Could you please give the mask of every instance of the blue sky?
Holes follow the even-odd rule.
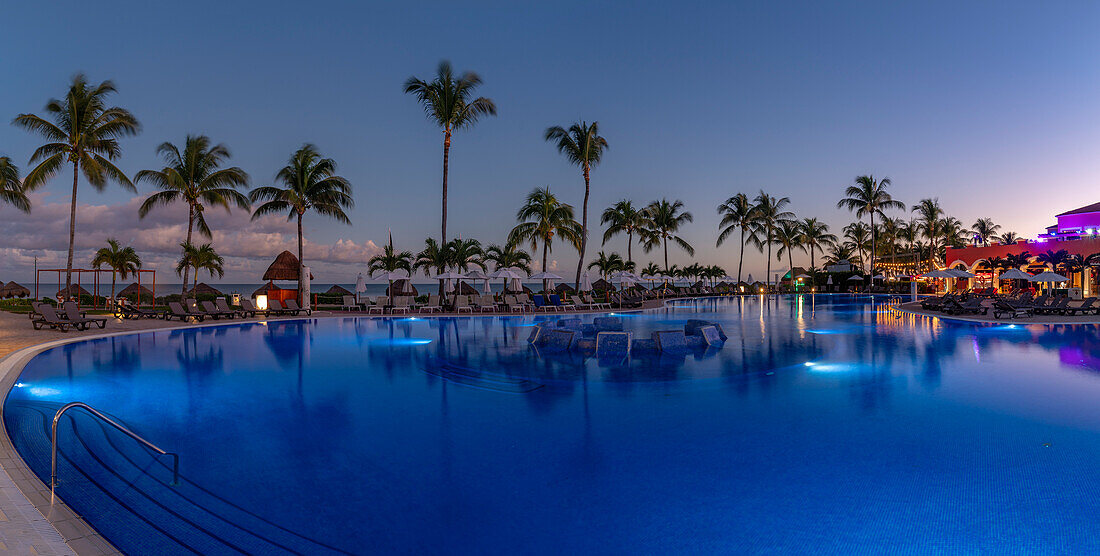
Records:
[[[308,140],[336,160],[357,191],[351,228],[315,216],[307,218],[307,238],[318,247],[318,281],[349,281],[361,268],[354,261],[384,242],[389,228],[399,248],[417,251],[427,236],[438,234],[442,136],[400,86],[411,75],[430,78],[441,58],[481,74],[500,114],[455,137],[451,160],[449,233],[499,243],[514,224],[514,212],[531,188],[546,185],[579,208],[584,186],[580,175],[541,138],[546,126],[597,119],[611,149],[593,175],[592,213],[623,197],[642,203],[664,196],[683,200],[696,219],[683,233],[699,250],[694,260],[736,268],[737,245],[714,246],[717,204],[738,191],[789,196],[798,216],[818,216],[839,231],[853,216],[834,207],[845,186],[863,172],[893,178],[893,194],[908,204],[932,196],[967,224],[985,216],[1027,237],[1043,230],[1056,213],[1096,201],[1100,123],[1096,28],[1100,6],[1087,2],[797,3],[593,3],[589,2],[405,3],[278,2],[96,3],[54,2],[48,14],[35,2],[6,7],[1,62],[0,108],[8,119],[21,112],[39,112],[48,98],[62,95],[71,74],[83,70],[92,80],[113,79],[120,90],[114,101],[132,110],[144,124],[142,134],[125,142],[120,166],[129,174],[156,166],[155,145],[200,132],[228,145],[257,185],[266,185],[293,150]],[[168,275],[183,207],[137,222],[130,194],[115,187],[98,194],[84,184],[78,200],[89,205],[88,227],[78,227],[86,249],[101,243],[110,234],[143,247],[150,263]],[[67,216],[69,181],[60,176],[35,195],[40,208],[28,219],[0,206],[0,232],[8,238],[0,278],[29,279],[28,254],[59,263],[66,237],[30,224]],[[221,252],[234,258],[225,281],[254,281],[280,246],[293,247],[293,234],[273,223],[250,225],[244,214],[222,219]],[[0,126],[0,151],[24,167],[39,139],[11,126]],[[562,272],[575,265],[575,254],[561,247],[553,256]],[[747,270],[761,272],[764,256],[749,252]],[[625,252],[621,239],[604,249]],[[690,260],[673,251],[672,263]],[[659,260],[656,252],[635,259]]]

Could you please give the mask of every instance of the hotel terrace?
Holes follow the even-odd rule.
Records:
[[[1035,273],[1047,268],[1045,264],[1037,261],[1036,256],[1044,252],[1064,250],[1071,255],[1080,255],[1083,259],[1100,251],[1100,202],[1098,202],[1056,215],[1056,224],[1050,226],[1034,240],[1023,239],[1011,244],[968,245],[962,248],[948,248],[946,254],[948,267],[966,270],[978,276],[969,280],[961,279],[959,286],[979,287],[999,284],[997,278],[1002,270],[990,268],[988,259],[1026,253],[1031,254],[1030,263],[1024,270]],[[1086,264],[1082,271],[1070,273],[1068,287],[1081,287],[1083,295],[1088,296],[1097,291],[1096,272]]]

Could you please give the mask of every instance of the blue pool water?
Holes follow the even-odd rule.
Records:
[[[720,321],[729,337],[723,348],[662,357],[642,353],[625,360],[540,352],[526,344],[534,317],[408,319],[328,318],[154,332],[78,343],[46,351],[30,362],[5,402],[5,425],[17,448],[40,478],[49,478],[48,420],[62,403],[79,400],[106,411],[158,445],[180,454],[182,483],[172,487],[169,463],[77,410],[60,426],[60,495],[121,549],[131,554],[212,553],[665,553],[669,552],[782,553],[1097,553],[1100,549],[1100,332],[1094,327],[978,325],[903,315],[882,297],[818,296],[680,301],[668,309],[625,315],[625,327],[637,336],[681,327],[689,317]]]

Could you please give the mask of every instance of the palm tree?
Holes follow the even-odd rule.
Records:
[[[66,292],[71,286],[75,232],[78,179],[81,174],[98,191],[102,191],[109,181],[114,181],[126,189],[136,193],[136,189],[128,177],[112,162],[121,156],[120,138],[137,134],[141,126],[131,112],[119,107],[108,107],[105,100],[117,90],[111,81],[105,81],[93,87],[82,74],[76,74],[64,99],[51,99],[44,108],[52,122],[33,114],[20,114],[13,120],[13,124],[45,137],[49,142],[39,147],[31,156],[30,163],[40,162],[26,176],[23,183],[25,190],[36,189],[58,173],[66,161],[73,166],[73,181],[69,225],[70,229],[66,271]]]
[[[586,268],[591,269],[596,268],[601,277],[606,279],[613,272],[622,270],[624,261],[618,254],[614,253],[609,255],[603,251],[598,251],[596,259],[589,263]]]
[[[996,239],[996,232],[1002,227],[993,222],[991,218],[979,218],[974,223],[972,229],[974,241],[981,245],[988,245],[990,241]]]
[[[999,241],[1004,245],[1009,245],[1013,244],[1017,242],[1019,238],[1017,233],[1009,231],[1002,233],[999,237]]]
[[[27,196],[23,184],[20,179],[18,167],[12,163],[10,157],[0,157],[0,202],[9,204],[25,213],[30,213],[30,202]]]
[[[865,260],[863,253],[868,250],[871,233],[867,225],[862,222],[858,221],[850,224],[843,229],[845,236],[854,250],[858,252],[860,261],[860,266],[862,271],[867,272],[863,264]]]
[[[447,217],[449,154],[453,131],[471,128],[483,115],[496,115],[496,104],[490,99],[483,97],[471,99],[474,91],[483,81],[476,73],[468,71],[459,76],[455,76],[450,63],[443,60],[438,66],[436,78],[429,83],[412,76],[405,82],[404,89],[405,94],[414,94],[426,113],[427,117],[444,130],[442,193],[441,245],[447,242]]]
[[[642,270],[642,276],[655,276],[661,274],[661,270],[659,266],[652,262],[649,262]]]
[[[297,217],[298,254],[299,264],[304,267],[303,238],[303,215],[310,210],[349,225],[350,221],[344,210],[354,206],[351,184],[346,178],[336,175],[336,162],[330,158],[322,158],[314,145],[306,143],[290,157],[289,163],[277,173],[275,181],[284,187],[266,186],[253,189],[249,197],[253,203],[262,202],[253,212],[252,221],[266,214],[288,212],[288,220]],[[302,294],[299,282],[299,299]]]
[[[816,272],[815,251],[822,250],[826,247],[834,245],[838,240],[837,236],[829,232],[829,228],[827,224],[820,222],[815,218],[805,218],[800,224],[800,242],[809,251],[811,262],[810,268],[812,272]]]
[[[917,213],[918,217],[917,221],[923,237],[929,241],[929,265],[930,269],[935,268],[935,255],[936,241],[941,235],[941,222],[940,218],[943,214],[943,211],[939,204],[938,199],[934,198],[927,198],[922,200],[911,208],[912,212]]]
[[[668,244],[670,240],[679,246],[690,255],[694,255],[695,250],[686,240],[676,234],[683,225],[693,221],[693,215],[689,212],[683,211],[684,203],[678,199],[670,203],[666,198],[650,203],[645,210],[652,226],[643,250],[648,253],[658,246],[663,246],[664,263],[666,272],[670,271],[668,260]]]
[[[113,238],[109,238],[107,247],[100,248],[95,254],[91,262],[93,268],[98,269],[105,265],[112,269],[112,278],[111,299],[115,298],[116,273],[124,280],[131,274],[136,273],[143,263],[132,246],[121,247],[120,242]]]
[[[1008,254],[1005,256],[1007,267],[1005,268],[1015,268],[1020,269],[1031,263],[1032,256],[1029,252],[1025,251],[1017,254]]]
[[[582,225],[575,220],[572,206],[559,201],[548,187],[536,188],[526,197],[524,205],[517,211],[517,219],[520,223],[510,232],[508,242],[518,244],[529,242],[533,250],[538,249],[538,243],[542,242],[542,270],[546,271],[548,254],[552,249],[553,241],[555,234],[580,251],[582,240]],[[544,290],[547,285],[544,279]]]
[[[602,156],[608,145],[607,140],[598,134],[598,121],[588,124],[583,120],[571,125],[568,130],[558,126],[549,127],[545,133],[545,140],[556,143],[557,150],[573,164],[581,167],[585,184],[585,193],[582,206],[581,235],[578,264],[575,277],[575,288],[579,289],[580,277],[586,251],[588,231],[587,227],[588,205],[590,194],[590,170],[602,160]]]
[[[885,189],[892,183],[888,177],[877,181],[871,174],[855,177],[855,184],[848,187],[845,192],[846,197],[837,202],[837,208],[846,208],[851,211],[855,211],[857,217],[868,216],[871,237],[870,250],[870,272],[873,273],[876,256],[876,228],[874,220],[875,215],[885,218],[884,210],[891,209],[905,210],[905,204],[894,199]]]
[[[752,220],[752,232],[748,237],[749,241],[762,253],[767,248],[765,284],[771,275],[770,268],[772,250],[772,245],[776,243],[776,232],[779,225],[782,221],[794,219],[794,213],[783,209],[790,203],[789,197],[775,198],[762,190],[754,200],[755,216]]]
[[[897,243],[902,230],[906,223],[901,217],[886,217],[882,219],[881,228],[881,234],[880,239],[884,247],[888,247],[890,252],[891,263],[896,263]]]
[[[531,270],[530,264],[532,260],[530,254],[523,250],[518,248],[518,244],[511,242],[506,242],[503,246],[492,244],[485,249],[484,261],[493,263],[494,269],[498,270],[508,268],[515,268],[523,271],[529,274]],[[507,290],[507,279],[504,279],[504,289]]]
[[[444,250],[448,253],[449,263],[453,268],[462,273],[468,272],[471,266],[475,266],[485,270],[484,258],[484,252],[479,241],[475,239],[466,239],[456,238],[447,243]]]
[[[1057,272],[1069,262],[1071,257],[1067,250],[1061,249],[1057,251],[1049,250],[1043,253],[1040,253],[1035,257],[1036,261],[1050,266],[1053,271]]]
[[[854,262],[861,264],[857,253],[855,253],[852,244],[845,242],[836,242],[830,246],[830,249],[826,256],[825,263],[833,265],[841,263],[843,261]]]
[[[802,243],[802,229],[799,223],[793,220],[783,220],[777,228],[776,239],[779,248],[776,253],[776,260],[780,261],[783,255],[786,254],[788,259],[788,265],[791,283],[794,284],[793,250],[800,249],[805,251],[805,247]]]
[[[368,274],[373,276],[380,272],[395,272],[399,270],[406,270],[411,280],[412,272],[413,254],[408,251],[397,252],[394,247],[392,241],[392,235],[388,243],[383,249],[383,252],[368,259]],[[392,287],[393,283],[392,279],[388,281],[388,294],[392,296]]]
[[[212,278],[215,274],[219,277],[224,277],[224,259],[215,251],[209,242],[197,247],[191,244],[181,243],[182,255],[176,266],[176,271],[181,277],[188,266],[195,270],[194,281],[194,289],[197,285],[200,270],[206,270]],[[198,293],[193,289],[193,296]]]
[[[719,224],[720,232],[716,243],[716,247],[721,245],[729,235],[736,230],[740,231],[738,274],[737,281],[741,282],[746,234],[751,232],[756,214],[754,205],[744,193],[738,193],[717,207],[717,213],[723,217]]]
[[[634,234],[638,234],[644,242],[649,225],[645,210],[635,208],[630,200],[625,199],[604,210],[600,223],[608,225],[603,237],[603,244],[620,233],[627,233],[627,261],[632,263],[632,246]]]
[[[443,273],[449,265],[451,261],[451,255],[446,245],[442,245],[433,238],[427,238],[425,241],[425,248],[416,255],[413,264],[414,271],[418,269],[423,270],[425,276],[429,276],[433,270],[437,273]],[[441,279],[439,285],[439,294],[441,297],[445,294],[444,287],[444,283]]]
[[[135,175],[134,182],[150,182],[161,190],[149,196],[139,208],[139,217],[143,218],[155,207],[168,205],[181,201],[188,205],[188,224],[185,244],[192,244],[193,230],[197,224],[199,233],[208,239],[212,239],[212,233],[205,220],[204,211],[207,205],[223,207],[229,213],[231,204],[244,210],[249,208],[248,198],[236,189],[247,187],[249,176],[240,167],[219,168],[230,156],[229,149],[222,144],[212,145],[209,137],[188,135],[185,140],[183,152],[169,142],[161,143],[156,152],[165,160],[166,166],[160,170],[142,170]],[[185,293],[190,267],[184,267],[183,286]]]

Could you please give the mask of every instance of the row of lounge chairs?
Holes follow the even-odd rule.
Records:
[[[965,292],[961,293],[950,293],[943,296],[921,300],[921,307],[926,310],[938,311],[952,315],[975,314],[991,314],[995,319],[1029,317],[1036,315],[1064,315],[1073,316],[1083,314],[1100,315],[1100,301],[1095,297],[1086,298],[1079,305],[1072,305],[1068,297],[1043,295],[1032,299],[1031,294],[1026,292],[1016,296],[989,295],[985,292]],[[991,301],[988,306],[985,301]]]
[[[105,327],[107,319],[102,317],[88,317],[86,312],[81,312],[74,301],[63,302],[60,308],[60,313],[50,303],[32,302],[32,311],[30,315],[32,326],[35,330],[40,330],[46,327],[64,332],[71,328],[79,330],[87,330],[91,325],[96,325],[101,329]]]
[[[277,300],[268,300],[268,309],[258,309],[247,299],[241,299],[241,309],[230,308],[224,299],[218,299],[213,302],[209,301],[202,301],[200,306],[193,300],[188,300],[186,309],[180,302],[169,302],[167,310],[160,314],[166,320],[176,319],[180,320],[195,319],[201,322],[208,317],[213,319],[254,317],[258,315],[269,316],[298,316],[304,313],[309,316],[313,310],[301,308],[294,299],[289,299],[282,303]]]
[[[353,296],[344,296],[341,309],[348,311],[363,311],[369,314],[406,314],[411,312],[426,313],[441,312],[445,310],[457,313],[501,313],[554,312],[570,310],[611,309],[611,303],[594,301],[590,295],[578,296],[573,294],[564,300],[559,294],[539,295],[507,294],[498,297],[493,295],[459,295],[452,298],[449,303],[444,303],[438,295],[429,295],[426,302],[417,304],[412,296],[398,296],[391,299],[387,296],[379,296],[358,303]]]

